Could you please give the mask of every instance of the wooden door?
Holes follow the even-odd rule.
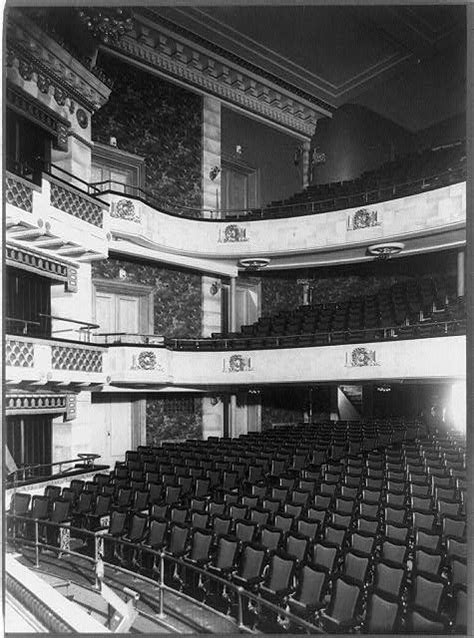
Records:
[[[133,334],[139,333],[139,298],[130,296],[118,295],[116,300],[117,330],[119,332],[123,332]]]

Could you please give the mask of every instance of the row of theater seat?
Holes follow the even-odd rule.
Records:
[[[267,208],[251,211],[245,216],[250,219],[287,217],[297,215],[320,213],[354,207],[416,194],[462,181],[466,179],[466,153],[465,140],[452,145],[448,148],[430,149],[417,153],[409,154],[394,161],[385,163],[377,169],[363,173],[359,178],[342,182],[312,185],[284,200],[272,202]],[[242,217],[242,210],[233,214],[228,210],[226,218]]]
[[[423,338],[466,333],[466,311],[464,298],[455,296],[454,282],[448,279],[423,278],[398,283],[385,290],[381,290],[370,296],[355,297],[337,303],[301,306],[294,310],[281,312],[276,315],[262,317],[253,324],[242,326],[239,333],[213,333],[212,339],[188,340],[167,340],[169,347],[183,349],[215,350],[220,349],[249,349],[271,347],[301,347],[305,346],[371,342],[386,339]]]
[[[465,486],[465,453],[462,440],[454,436],[410,441],[336,461],[328,458],[331,448],[328,444],[325,460],[318,465],[310,462],[310,442],[328,440],[328,426],[324,423],[321,431],[307,426],[294,429],[292,435],[304,435],[291,442],[291,428],[240,438],[233,449],[230,441],[193,441],[160,448],[143,448],[128,453],[124,464],[116,467],[112,477],[97,475],[94,482],[103,490],[109,481],[133,480],[133,473],[146,470],[152,458],[173,461],[177,452],[184,452],[184,460],[204,461],[197,452],[220,452],[222,467],[217,469],[224,484],[211,488],[209,477],[194,476],[194,491],[183,498],[180,485],[167,485],[164,478],[148,512],[141,513],[123,497],[124,487],[118,487],[114,504],[112,495],[97,495],[96,500],[109,499],[110,536],[140,545],[131,551],[112,542],[107,557],[138,569],[147,569],[144,547],[164,548],[174,556],[184,556],[192,563],[218,568],[222,544],[237,543],[238,550],[229,569],[235,582],[243,579],[244,584],[262,595],[275,594],[274,574],[285,567],[291,587],[278,602],[306,615],[311,607],[311,622],[331,623],[313,612],[321,607],[333,615],[341,590],[353,591],[371,611],[361,613],[373,630],[373,603],[396,611],[394,618],[417,631],[424,627],[433,631],[454,622],[459,609],[454,602],[465,594],[465,516],[463,511]],[[401,569],[407,587],[416,602],[420,589],[432,587],[441,594],[434,610],[419,600],[409,614],[405,606],[390,607],[389,583],[381,586],[379,572],[392,574],[385,582],[390,583]],[[281,456],[265,467],[249,463],[247,470],[264,467],[267,471],[237,481],[231,464],[242,459],[243,447],[254,446],[261,441],[271,456],[277,454],[273,444],[280,442]],[[105,512],[81,515],[76,510],[74,523],[90,528]],[[300,602],[308,599],[307,582],[320,578],[319,600],[312,599],[316,606]],[[251,577],[248,572],[258,552],[268,571]],[[338,437],[361,431],[348,424],[338,424]],[[79,500],[89,491],[76,480],[69,489],[77,491]],[[175,567],[172,580],[182,587],[186,580]],[[184,470],[200,467],[183,463],[176,473],[188,478]],[[373,585],[377,599],[365,595]],[[303,452],[305,441],[308,445],[306,456],[293,452]],[[198,486],[209,493],[197,494]],[[376,424],[367,422],[366,427],[375,429]],[[221,595],[210,599],[223,602]],[[172,498],[169,489],[178,488]],[[327,564],[332,555],[335,563]],[[431,611],[438,616],[430,619]]]

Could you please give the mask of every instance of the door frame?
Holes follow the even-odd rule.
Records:
[[[96,293],[99,292],[136,297],[139,297],[139,333],[149,335],[154,334],[154,288],[150,286],[106,279],[92,278],[92,310],[94,321],[96,321]]]

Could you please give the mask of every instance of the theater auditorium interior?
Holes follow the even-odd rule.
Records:
[[[391,5],[233,5],[41,6],[8,6],[4,17],[5,375],[4,463],[5,623],[6,632],[193,634],[471,634],[473,628],[468,487],[470,471],[466,441],[466,325],[471,294],[466,282],[466,183],[469,142],[466,130],[467,7],[460,4]]]

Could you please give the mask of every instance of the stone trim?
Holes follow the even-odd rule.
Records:
[[[38,273],[51,279],[59,280],[64,282],[68,292],[77,292],[77,268],[48,256],[42,255],[31,250],[10,245],[6,245],[6,265],[11,266]]]
[[[67,144],[68,128],[72,125],[68,121],[60,116],[51,109],[41,103],[19,87],[14,85],[11,81],[7,81],[6,92],[6,98],[7,106],[16,111],[49,132],[56,137],[57,145],[60,150],[67,150]]]
[[[16,52],[25,62],[33,67],[32,71],[37,75],[38,86],[42,92],[46,92],[44,81],[54,84],[54,91],[58,90],[59,104],[64,105],[65,101],[69,98],[69,113],[74,113],[76,103],[83,105],[88,111],[92,112],[98,109],[106,103],[111,91],[109,87],[59,44],[23,14],[19,9],[11,8],[8,13],[7,32],[7,50],[14,48]]]
[[[135,38],[130,35],[124,37],[112,46],[106,47],[107,50],[120,52],[128,58],[132,58],[158,70],[164,75],[186,83],[209,95],[213,95],[275,123],[288,130],[296,132],[308,138],[314,134],[317,120],[323,113],[306,101],[299,99],[295,93],[290,93],[282,88],[281,92],[270,83],[254,76],[232,62],[227,63],[220,60],[220,56],[214,56],[200,47],[193,48],[191,44],[164,30],[157,23],[150,27],[137,22],[136,26],[137,32]]]
[[[59,414],[66,413],[68,398],[72,396],[75,400],[75,395],[43,393],[27,394],[14,393],[6,395],[6,403],[5,410],[7,415],[28,414],[33,413],[40,414],[54,413]]]

